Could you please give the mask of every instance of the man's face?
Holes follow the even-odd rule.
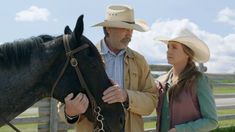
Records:
[[[131,40],[132,35],[133,31],[132,29],[118,28],[113,28],[107,27],[106,30],[108,33],[109,34],[108,39],[108,45],[111,50],[119,50],[119,51],[125,48],[127,48],[128,45]]]

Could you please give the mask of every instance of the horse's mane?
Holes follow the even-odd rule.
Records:
[[[18,68],[19,68],[30,63],[31,54],[33,50],[33,49],[42,50],[45,48],[43,44],[41,43],[44,43],[48,41],[53,40],[54,37],[53,37],[49,35],[40,35],[40,36],[28,38],[29,39],[18,40],[11,42],[4,43],[0,45],[0,68],[3,69],[9,69],[13,67]]]

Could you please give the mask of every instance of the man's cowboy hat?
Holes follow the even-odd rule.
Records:
[[[146,23],[142,20],[134,20],[134,9],[132,7],[125,5],[109,5],[106,11],[106,17],[104,21],[93,26],[113,27],[122,28],[133,29],[142,32],[144,32],[148,30],[148,27]]]
[[[155,40],[158,40],[163,42],[167,44],[168,44],[169,41],[175,41],[180,43],[190,48],[194,52],[194,56],[193,60],[199,63],[204,63],[208,61],[210,56],[210,54],[208,46],[201,40],[195,35],[187,29],[182,29],[177,36],[178,37],[172,38],[160,37],[156,37]]]

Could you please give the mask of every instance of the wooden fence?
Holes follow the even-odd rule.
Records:
[[[60,131],[60,132],[69,130],[67,129],[69,128],[73,128],[73,126],[72,125],[68,125],[60,121],[57,113],[57,109],[56,104],[57,106],[57,100],[53,99],[46,98],[38,102],[30,108],[36,110],[36,116],[32,117],[17,118],[11,121],[12,124],[37,124],[38,126],[38,131],[41,132],[55,132]],[[235,82],[234,84],[235,78],[235,74],[219,74],[207,73],[208,77],[212,80],[214,87],[226,87],[235,88]],[[152,71],[154,76],[158,76],[154,73],[156,72],[165,72],[169,70],[171,66],[165,65],[150,65]],[[231,94],[221,94],[215,95],[215,98],[235,98],[235,93]],[[219,116],[220,121],[224,120],[235,119],[235,115],[234,114],[232,115],[227,115]],[[227,106],[217,106],[217,109],[220,110],[235,109],[235,105],[231,105]],[[157,116],[148,116],[144,117],[144,122],[151,122],[155,121],[156,117]],[[231,80],[234,82],[232,83],[223,83],[222,80]],[[151,129],[146,130],[146,132],[150,132],[155,131],[155,128]],[[199,68],[205,70],[207,69],[203,67],[203,66]],[[1,127],[0,130],[1,132]]]

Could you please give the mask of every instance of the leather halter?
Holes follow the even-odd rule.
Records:
[[[69,44],[68,35],[63,35],[63,42],[66,54],[66,58],[67,58],[62,70],[61,71],[58,77],[52,87],[51,93],[50,96],[53,97],[54,92],[55,88],[64,74],[65,71],[68,66],[68,65],[70,61],[71,67],[72,65],[75,69],[79,78],[79,80],[81,84],[82,88],[88,87],[87,86],[83,78],[78,66],[78,63],[75,57],[74,58],[74,54],[80,51],[89,47],[89,45],[87,44],[85,44],[73,50],[71,50]],[[78,69],[78,73],[77,71],[76,69]]]
[[[74,54],[78,53],[78,52],[83,50],[84,49],[88,48],[90,46],[87,44],[85,44],[73,50],[71,50],[69,43],[68,35],[63,35],[63,41],[66,54],[66,56],[67,58],[63,68],[60,73],[58,77],[53,85],[50,96],[53,97],[54,92],[55,88],[62,77],[70,61],[71,66],[74,67],[75,70],[81,86],[81,88],[85,90],[90,101],[91,107],[93,111],[92,113],[94,118],[95,116],[96,118],[96,126],[95,130],[100,131],[104,131],[103,126],[103,119],[104,121],[103,115],[99,112],[101,112],[101,108],[98,106],[94,97],[91,93],[83,77],[79,68],[77,60],[74,56]],[[98,123],[100,123],[100,127],[99,128]]]

